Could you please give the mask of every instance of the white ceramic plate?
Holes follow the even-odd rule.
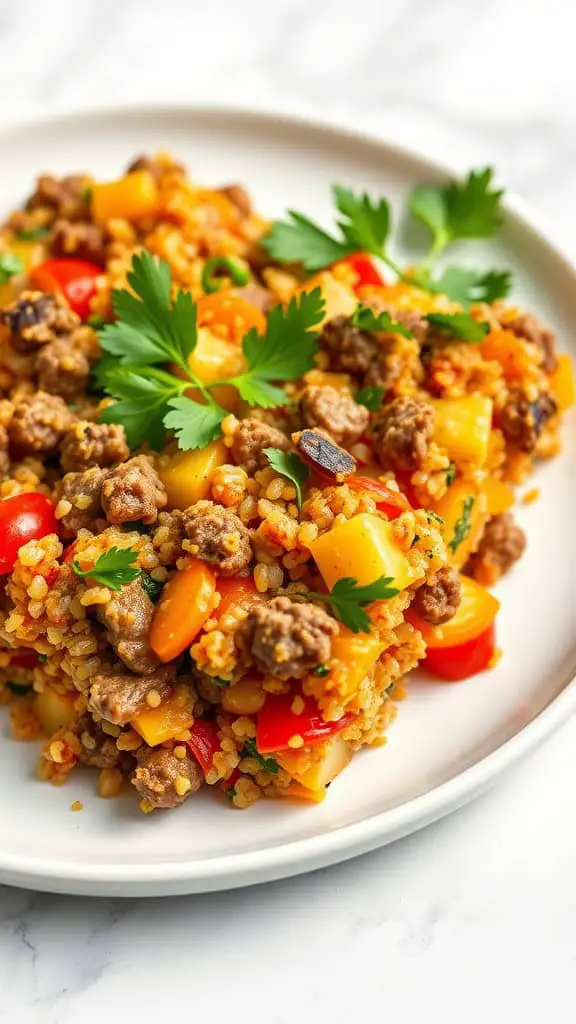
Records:
[[[132,794],[115,801],[101,801],[94,792],[95,773],[78,774],[61,790],[34,780],[37,746],[11,742],[5,714],[0,716],[0,881],[61,892],[107,895],[150,895],[184,893],[238,886],[294,874],[348,858],[399,838],[456,809],[488,786],[501,771],[541,741],[576,707],[576,688],[569,683],[576,671],[574,541],[576,425],[573,415],[566,426],[564,454],[538,472],[536,483],[543,491],[538,502],[519,511],[529,537],[529,550],[511,576],[497,590],[502,602],[498,636],[505,653],[496,671],[453,686],[414,680],[386,747],[359,755],[319,807],[262,801],[246,813],[233,812],[216,793],[202,792],[176,813],[141,816]],[[307,121],[240,112],[169,107],[75,114],[4,129],[0,134],[3,157],[0,208],[4,211],[30,192],[33,177],[43,169],[60,173],[87,169],[102,177],[116,176],[134,154],[166,147],[187,162],[194,176],[205,183],[246,182],[262,212],[276,216],[289,206],[331,223],[329,185],[335,181],[389,196],[399,212],[408,189],[417,182],[442,179],[448,172],[415,155],[388,144]],[[516,283],[514,295],[558,330],[563,348],[573,344],[576,317],[576,277],[573,269],[516,202],[508,202],[505,228],[497,242],[464,246],[467,260],[514,268]],[[71,801],[83,800],[83,813],[70,813]]]

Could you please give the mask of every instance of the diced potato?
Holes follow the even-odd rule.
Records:
[[[43,692],[35,695],[33,703],[34,710],[46,735],[50,736],[61,729],[69,727],[74,717],[74,706],[77,694],[73,693],[61,693],[47,687]]]
[[[152,708],[136,717],[132,722],[132,726],[142,737],[148,745],[153,747],[174,739],[193,725],[194,718],[190,708],[190,703],[184,703],[179,693],[172,696],[158,708]]]
[[[509,380],[514,380],[522,377],[531,370],[533,358],[524,341],[510,331],[498,329],[490,332],[483,341],[481,347],[481,352],[484,359],[500,363],[504,376]]]
[[[352,391],[352,379],[350,375],[345,373],[337,373],[324,371],[317,369],[313,369],[304,374],[304,380],[307,385],[322,386],[329,386],[339,392],[348,392]]]
[[[445,449],[449,457],[457,463],[468,462],[481,467],[486,460],[491,432],[493,404],[490,398],[477,395],[469,395],[462,398],[430,400],[435,412],[434,440],[439,447]]]
[[[128,174],[122,178],[112,182],[96,183],[92,186],[91,203],[91,210],[94,221],[99,224],[104,224],[109,220],[118,218],[130,221],[136,221],[156,213],[158,205],[158,186],[150,171],[140,170]]]
[[[374,664],[387,646],[373,634],[355,634],[341,625],[339,634],[333,642],[331,658],[337,660],[337,665],[333,667],[329,675],[320,681],[344,702],[352,698]]]
[[[321,758],[302,774],[295,777],[298,783],[308,789],[314,791],[321,790],[348,766],[352,758],[352,751],[348,744],[340,737],[334,737],[325,747]]]
[[[229,457],[228,450],[222,440],[216,440],[209,443],[205,448],[178,452],[171,459],[168,465],[160,469],[160,476],[168,496],[167,509],[184,509],[206,497],[209,491],[211,475],[216,468],[226,463]]]
[[[451,563],[458,568],[462,567],[478,546],[488,515],[488,500],[486,492],[475,484],[458,480],[449,487],[445,495],[435,506],[434,511],[445,520],[442,532],[448,548],[448,555]],[[466,501],[471,498],[473,503],[470,514],[470,528],[463,540],[457,546],[455,551],[451,551],[450,544],[454,537],[456,525],[463,515]]]
[[[576,385],[574,375],[574,369],[571,357],[567,353],[563,353],[558,356],[558,364],[550,382],[552,393],[556,400],[558,407],[561,412],[565,411],[574,404],[576,397]]]
[[[189,365],[191,369],[202,382],[206,384],[212,383],[224,377],[228,378],[241,373],[246,369],[246,365],[241,346],[236,343],[223,339],[205,327],[199,327],[198,332],[198,338],[196,347],[189,357]]]
[[[330,271],[323,271],[306,280],[301,286],[299,290],[309,292],[320,286],[326,309],[322,324],[340,315],[351,316],[357,307],[357,299],[353,291],[339,282]]]
[[[495,477],[488,477],[481,486],[486,495],[487,499],[487,512],[489,517],[495,516],[507,511],[511,508],[514,503],[515,497],[511,487],[503,481]]]
[[[360,585],[367,585],[382,576],[392,577],[396,588],[405,589],[419,577],[395,540],[393,523],[375,514],[363,513],[335,527],[321,536],[310,545],[311,552],[326,585],[331,589],[338,580],[345,577],[354,577]]]
[[[274,796],[280,796],[294,799],[299,801],[311,803],[321,803],[326,797],[327,792],[326,789],[314,790],[307,789],[298,782],[292,780],[286,788],[275,791]]]

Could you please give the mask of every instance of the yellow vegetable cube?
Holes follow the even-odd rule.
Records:
[[[296,780],[307,789],[314,791],[321,790],[348,766],[352,758],[352,751],[348,744],[340,737],[336,737],[328,742],[321,757],[303,774],[295,775]]]
[[[160,469],[160,476],[168,497],[167,509],[184,509],[207,496],[210,486],[211,476],[215,469],[228,461],[228,450],[222,440],[214,440],[202,449],[179,452],[172,457],[168,465]]]
[[[119,180],[105,183],[95,183],[92,187],[91,210],[94,221],[99,224],[104,224],[109,220],[118,218],[130,221],[136,221],[156,213],[158,205],[158,187],[155,180],[149,171],[139,170],[128,174]]]
[[[333,641],[331,659],[338,663],[332,667],[329,675],[319,681],[323,686],[325,690],[338,697],[344,703],[354,696],[365,677],[387,646],[374,634],[355,634],[341,625],[339,634]]]
[[[438,446],[446,450],[449,458],[458,463],[467,462],[480,466],[485,462],[488,452],[492,421],[492,399],[477,395],[469,395],[462,398],[446,399],[436,399],[431,401],[435,414],[434,439]]]
[[[69,692],[61,693],[47,687],[44,691],[35,695],[33,704],[34,710],[46,735],[50,736],[61,729],[68,728],[74,719],[74,705],[78,694]]]
[[[394,587],[404,589],[411,585],[418,576],[396,541],[393,530],[393,523],[375,514],[363,513],[335,527],[321,536],[310,545],[310,550],[327,587],[331,589],[340,578],[353,577],[362,585],[367,585],[382,576],[392,577]]]
[[[441,531],[448,547],[448,554],[451,564],[458,568],[462,567],[478,546],[488,517],[488,496],[486,490],[471,483],[458,480],[450,486],[442,499],[435,504],[434,511],[445,521]],[[457,523],[461,521],[471,501],[471,505],[468,517],[468,530],[453,551],[450,546],[451,542],[456,542],[455,532]]]
[[[143,712],[132,721],[131,725],[142,737],[149,746],[157,746],[179,736],[193,725],[194,719],[190,706],[190,701],[184,703],[181,693],[176,693],[160,706]]]
[[[551,391],[557,402],[558,407],[561,412],[565,411],[574,404],[576,397],[576,383],[574,377],[574,369],[571,356],[565,353],[561,353],[558,357],[557,362],[557,367],[552,376],[550,383]]]
[[[330,271],[322,271],[304,282],[299,291],[309,292],[320,287],[325,304],[325,313],[322,324],[340,315],[351,316],[357,306],[357,299],[352,290],[338,281]]]

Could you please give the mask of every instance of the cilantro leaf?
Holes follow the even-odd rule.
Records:
[[[445,521],[442,517],[432,510],[428,509],[429,510],[425,510],[425,514],[428,520],[435,523],[440,526],[444,525]]]
[[[187,383],[157,368],[147,367],[116,366],[111,368],[105,367],[102,373],[104,386],[110,395],[119,400],[101,411],[99,417],[100,422],[119,423],[124,426],[129,446],[134,449],[146,439],[155,450],[161,450],[165,435],[164,419],[167,413],[169,400],[186,388]]]
[[[482,238],[492,236],[501,223],[499,206],[503,191],[491,188],[493,171],[490,167],[480,171],[470,171],[463,183],[453,182],[447,186],[420,185],[412,191],[409,201],[409,206],[413,216],[429,229],[433,239],[432,252],[435,256],[454,240],[465,238]]]
[[[365,193],[358,195],[351,190],[335,184],[332,191],[334,201],[338,211],[347,219],[337,222],[351,251],[363,250],[377,256],[381,256],[390,228],[390,211],[388,202],[383,197],[374,201]]]
[[[283,262],[300,263],[306,271],[314,272],[346,257],[352,250],[349,245],[334,238],[312,220],[294,211],[288,210],[288,221],[275,221],[261,243],[273,259]]]
[[[293,298],[285,309],[280,306],[274,307],[268,315],[266,333],[261,337],[253,327],[243,339],[243,350],[248,369],[242,374],[227,381],[238,389],[242,398],[251,405],[258,405],[265,408],[286,404],[288,400],[283,390],[270,382],[296,379],[314,366],[314,358],[318,349],[317,334],[313,329],[322,319],[324,312],[324,303],[320,288],[308,292],[303,292],[297,298]]]
[[[286,452],[277,448],[265,448],[262,452],[267,458],[270,465],[275,471],[284,476],[293,483],[296,490],[296,495],[298,508],[301,509],[303,500],[302,487],[309,475],[309,469],[296,452]]]
[[[211,441],[220,436],[221,432],[221,424],[228,414],[226,410],[214,403],[202,405],[184,396],[169,399],[168,404],[171,411],[164,417],[164,424],[166,428],[174,430],[181,450],[203,448]]]
[[[453,554],[458,548],[468,535],[471,528],[471,515],[474,504],[474,498],[469,495],[462,501],[462,511],[461,515],[457,520],[454,526],[454,533],[448,545]]]
[[[133,582],[140,576],[140,569],[136,568],[135,563],[139,554],[131,548],[120,549],[116,547],[112,547],[98,557],[92,569],[82,570],[77,561],[73,561],[73,568],[76,575],[82,578],[87,577],[96,581],[114,591],[118,591],[124,586]]]
[[[28,241],[36,241],[47,237],[50,233],[50,229],[45,226],[38,226],[28,229],[23,229],[15,233],[15,237],[19,240]]]
[[[261,769],[269,774],[274,775],[278,774],[279,768],[277,761],[273,758],[264,757],[257,749],[255,738],[249,738],[244,742],[244,747],[242,752],[243,756],[253,758],[259,762]]]
[[[365,406],[369,411],[374,412],[378,411],[382,404],[385,393],[385,389],[377,386],[368,386],[358,391],[354,396],[356,403]]]
[[[329,604],[337,618],[354,633],[363,632],[368,633],[371,629],[371,620],[364,607],[375,601],[386,599],[396,596],[400,591],[396,588],[389,586],[393,581],[392,577],[381,576],[369,584],[360,586],[355,578],[347,577],[338,580],[329,594],[310,593],[310,596]]]
[[[353,313],[351,319],[351,323],[355,326],[363,330],[370,332],[395,333],[407,338],[413,338],[413,332],[401,322],[393,319],[387,311],[383,311],[377,314],[370,307],[360,304]]]
[[[446,295],[466,308],[472,303],[481,302],[492,303],[497,299],[506,297],[510,292],[512,285],[512,276],[510,272],[505,270],[490,270],[485,272],[463,267],[447,267],[436,279],[430,282],[431,290]]]
[[[445,334],[450,335],[457,340],[479,343],[483,341],[490,329],[489,324],[477,321],[467,313],[458,313],[456,314],[427,314],[426,318],[431,326],[436,327]]]
[[[447,486],[451,486],[454,482],[457,474],[456,467],[455,463],[451,461],[446,471],[446,482]]]
[[[412,191],[409,198],[409,208],[412,215],[431,231],[435,244],[439,249],[448,238],[447,217],[447,210],[444,195],[444,189],[428,185],[418,185]]]
[[[14,254],[8,252],[4,253],[0,253],[0,286],[5,284],[14,276],[20,273],[24,270],[24,266],[22,260]]]

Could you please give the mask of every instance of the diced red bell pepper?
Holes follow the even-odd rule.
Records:
[[[232,773],[228,779],[223,779],[218,783],[223,792],[227,794],[230,790],[234,789],[236,783],[239,779],[241,777],[241,773],[238,768],[235,768]]]
[[[395,519],[403,513],[412,509],[404,493],[393,490],[385,483],[368,477],[355,475],[347,479],[348,486],[355,490],[365,492],[375,499],[378,510],[382,512],[390,519]]]
[[[421,664],[432,673],[443,679],[451,681],[459,681],[481,672],[488,667],[496,649],[496,641],[495,626],[493,622],[491,625],[475,638],[457,646],[451,647],[428,648],[425,660]]]
[[[344,262],[348,263],[359,278],[355,286],[355,290],[367,285],[376,286],[383,286],[385,283],[381,275],[374,265],[371,259],[364,252],[358,252],[347,257]]]
[[[292,736],[301,736],[305,744],[307,744],[335,735],[353,722],[355,716],[349,713],[345,714],[338,721],[328,722],[324,720],[316,702],[311,697],[303,696],[304,708],[301,714],[295,714],[292,708],[294,694],[271,695],[267,693],[266,702],[258,714],[257,722],[256,745],[259,752],[266,753],[287,749]]]
[[[33,669],[38,663],[38,656],[36,652],[32,650],[21,649],[21,650],[12,655],[10,661],[10,667],[18,667],[26,669]]]
[[[196,719],[190,731],[191,735],[187,743],[192,753],[200,765],[205,776],[213,768],[213,758],[216,753],[220,751],[220,744],[217,733],[216,726],[211,721],[200,719]]]
[[[59,525],[55,517],[54,504],[44,493],[32,492],[12,496],[0,501],[0,575],[10,573],[14,566],[20,547],[31,540],[37,540],[51,533],[58,533]]]
[[[92,262],[71,258],[56,258],[42,262],[32,270],[30,276],[31,282],[34,287],[46,292],[62,292],[73,311],[85,322],[91,312],[90,303],[96,291],[96,278],[103,273],[103,269]]]

